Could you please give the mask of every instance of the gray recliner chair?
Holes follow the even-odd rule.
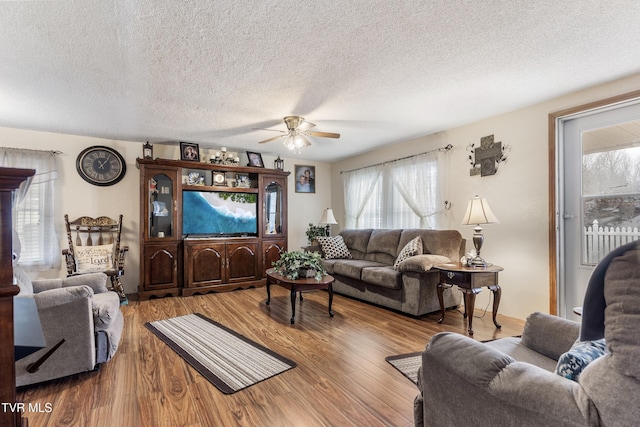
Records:
[[[98,365],[111,359],[116,352],[121,338],[124,322],[118,294],[107,289],[108,277],[105,273],[94,273],[60,279],[38,280],[31,281],[21,266],[14,266],[14,273],[20,292],[15,298],[33,298],[36,304],[46,343],[46,347],[16,362],[16,386],[22,386],[59,378],[78,373],[92,370]],[[63,342],[49,357],[42,361],[44,355],[60,342]]]
[[[640,327],[640,245],[636,242],[614,250],[594,270],[585,296],[582,324],[536,312],[527,318],[522,338],[505,338],[483,344],[461,334],[439,333],[432,338],[423,352],[419,378],[420,393],[414,401],[415,425],[449,426],[476,425],[509,426],[637,426],[640,419]],[[604,354],[591,360],[580,360],[575,350],[586,343],[592,343],[603,338],[606,343]],[[580,368],[573,380],[554,372],[563,373],[559,359],[571,361],[562,367]]]

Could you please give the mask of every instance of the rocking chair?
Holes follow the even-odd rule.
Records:
[[[116,292],[122,301],[126,301],[126,295],[120,278],[124,273],[124,264],[128,246],[120,246],[123,215],[119,215],[118,221],[105,216],[94,218],[83,216],[70,222],[67,214],[64,215],[69,248],[61,251],[65,258],[68,277],[88,273],[103,272],[110,278],[112,290]],[[75,242],[72,235],[75,231]]]

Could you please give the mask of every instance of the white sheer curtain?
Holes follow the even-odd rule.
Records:
[[[365,207],[377,198],[381,198],[375,196],[380,194],[380,178],[383,167],[382,165],[378,165],[342,173],[344,189],[344,198],[346,217],[346,221],[345,228],[380,228],[375,226],[376,216],[379,222],[379,215],[366,215],[365,213],[371,211],[375,212],[380,210],[374,209],[365,211]]]
[[[437,229],[447,226],[442,191],[446,174],[446,152],[450,147],[446,148],[352,171],[342,173],[344,186],[345,208],[347,215],[345,228],[428,228]]]
[[[444,212],[441,191],[440,179],[445,175],[443,158],[444,154],[439,151],[436,151],[398,160],[388,164],[391,180],[396,191],[391,196],[391,204],[395,207],[387,225],[390,228],[431,228],[435,229],[439,227],[438,214]],[[403,205],[407,208],[402,209]]]
[[[36,169],[36,173],[28,186],[21,187],[17,193],[14,205],[14,222],[13,226],[19,237],[22,250],[19,261],[21,265],[33,267],[35,269],[47,269],[59,266],[61,257],[59,247],[55,233],[54,220],[55,181],[57,177],[57,170],[55,153],[51,151],[45,151],[9,148],[0,148],[0,166],[4,167],[17,168]]]

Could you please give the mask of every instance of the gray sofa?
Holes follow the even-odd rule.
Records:
[[[333,288],[335,292],[415,316],[419,316],[440,310],[436,289],[440,273],[431,269],[433,265],[459,260],[465,251],[465,241],[457,230],[393,229],[344,229],[340,233],[349,251],[352,259],[324,259],[323,264],[328,273],[335,277]],[[405,245],[417,236],[421,237],[423,249],[422,254],[413,256],[400,264],[397,270],[393,268],[394,263]],[[452,288],[444,291],[444,307],[458,306],[461,302],[461,292]]]
[[[640,390],[640,311],[640,246],[634,243],[615,250],[595,268],[585,295],[581,324],[549,315],[534,313],[527,319],[522,338],[504,338],[483,344],[461,334],[441,333],[433,337],[422,354],[422,366],[418,371],[420,393],[415,400],[415,425],[450,426],[484,425],[505,426],[637,426],[640,419],[640,406],[637,401]],[[602,343],[603,337],[607,347],[598,354],[585,353],[584,348],[598,342]]]
[[[124,321],[118,294],[107,289],[108,276],[103,273],[93,273],[70,277],[65,279],[31,280],[20,267],[14,267],[14,275],[21,290],[15,298],[31,298],[35,300],[46,343],[46,347],[16,362],[16,386],[23,386],[63,377],[81,372],[93,370],[97,365],[111,359],[116,352],[121,338]],[[64,339],[64,343],[34,372],[29,372],[28,366],[37,361],[54,346]]]

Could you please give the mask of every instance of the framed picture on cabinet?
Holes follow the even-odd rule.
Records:
[[[249,160],[249,166],[254,167],[259,167],[264,168],[264,165],[262,157],[260,153],[247,151],[247,155]]]
[[[303,165],[295,165],[295,180],[296,178],[295,191],[297,193],[315,193],[315,166]]]
[[[195,143],[180,142],[180,153],[181,157],[180,157],[182,161],[196,161],[196,162],[200,161],[199,152],[199,145]]]

